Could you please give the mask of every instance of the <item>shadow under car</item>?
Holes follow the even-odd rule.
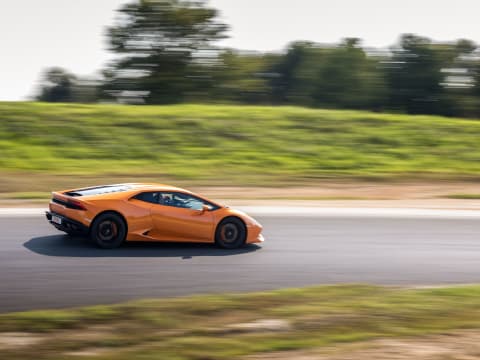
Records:
[[[259,250],[261,247],[255,244],[248,244],[243,247],[235,249],[223,249],[218,247],[214,244],[194,243],[146,242],[125,242],[120,248],[112,249],[100,249],[86,239],[82,237],[63,235],[52,235],[48,236],[34,237],[23,244],[24,247],[35,253],[48,256],[71,257],[180,257],[186,259],[201,256],[230,256],[249,253]]]

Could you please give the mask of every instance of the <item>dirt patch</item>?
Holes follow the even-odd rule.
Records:
[[[115,335],[114,334],[115,328],[112,326],[93,326],[83,329],[78,329],[74,331],[65,331],[58,334],[63,340],[72,342],[76,342],[81,341],[81,342],[88,341],[93,341]]]
[[[467,360],[480,359],[480,331],[477,330],[473,331],[461,331],[438,335],[426,336],[418,338],[390,339],[382,339],[322,349],[318,349],[297,351],[275,352],[259,355],[248,356],[246,359],[253,360],[288,360],[292,359],[301,360],[382,360],[386,359],[393,360],[437,360],[458,359]]]
[[[263,319],[250,322],[233,324],[229,326],[224,330],[227,332],[243,332],[247,333],[256,332],[271,332],[288,331],[292,329],[288,321],[280,319]]]
[[[44,340],[44,337],[40,335],[24,332],[10,332],[6,333],[0,333],[0,350],[15,349],[33,345],[38,343]]]
[[[109,351],[107,350],[109,349],[99,348],[86,348],[88,349],[83,349],[78,351],[74,351],[65,353],[65,355],[69,356],[69,357],[73,356],[74,357],[91,357],[98,356],[104,354]]]
[[[278,187],[202,187],[198,186],[194,189],[215,198],[234,199],[275,199],[336,200],[383,200],[430,199],[442,197],[454,194],[480,194],[480,181],[392,181],[378,182],[342,180],[335,181],[321,181],[300,186]]]

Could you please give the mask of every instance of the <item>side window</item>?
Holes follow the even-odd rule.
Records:
[[[217,208],[212,204],[194,196],[182,193],[160,193],[158,197],[158,203],[162,205],[171,206],[181,208],[186,208],[198,210],[202,209],[203,205],[207,205],[212,211]]]
[[[173,197],[173,193],[159,193],[157,203],[161,205],[170,206],[174,206]]]
[[[159,193],[157,192],[143,192],[138,194],[133,198],[146,202],[151,203],[152,203],[156,204],[158,201]]]

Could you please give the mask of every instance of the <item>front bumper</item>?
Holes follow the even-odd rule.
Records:
[[[61,231],[69,233],[84,234],[88,234],[89,228],[83,224],[79,222],[59,214],[54,212],[46,211],[46,217],[49,222],[56,228]],[[53,221],[54,217],[56,221]]]
[[[253,235],[248,237],[246,243],[249,244],[259,243],[263,243],[265,240],[264,236],[260,233],[257,236]]]

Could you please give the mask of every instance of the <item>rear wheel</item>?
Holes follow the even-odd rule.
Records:
[[[247,232],[245,226],[241,220],[235,217],[231,217],[225,219],[221,221],[216,230],[215,239],[216,244],[223,248],[232,249],[240,247],[245,244],[246,236]]]
[[[91,228],[90,235],[92,241],[101,248],[110,249],[118,247],[124,242],[126,235],[126,226],[123,220],[119,215],[112,213],[106,213],[98,216],[93,223]]]

